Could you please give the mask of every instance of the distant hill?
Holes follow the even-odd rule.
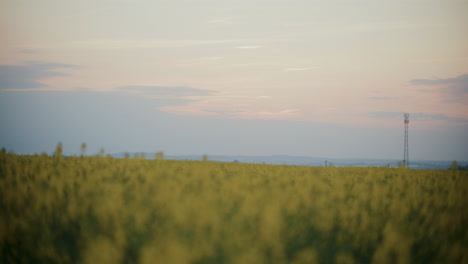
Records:
[[[228,155],[227,155],[208,155],[208,160],[214,161],[227,162],[252,163],[261,164],[289,165],[306,166],[327,166],[346,167],[350,166],[359,167],[390,167],[397,168],[402,160],[368,159],[361,159],[355,158],[349,159],[343,158],[339,159],[335,158],[327,158],[283,155],[261,156]],[[452,161],[444,161],[410,160],[409,167],[413,169],[448,169],[451,167]],[[164,159],[179,160],[202,160],[204,155],[165,155]],[[154,159],[155,157],[154,153],[118,153],[116,154],[111,154],[112,157],[119,158],[123,158],[127,155],[134,157],[140,155],[144,155],[148,159]],[[465,168],[468,168],[468,161],[457,161],[458,165]]]

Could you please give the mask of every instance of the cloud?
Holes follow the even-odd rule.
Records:
[[[457,77],[452,78],[440,79],[416,79],[411,81],[412,84],[417,85],[434,85],[453,84],[468,84],[468,74],[464,74]]]
[[[209,61],[216,61],[224,59],[224,57],[220,56],[211,56],[209,57],[204,57],[200,58],[200,60]]]
[[[38,52],[45,50],[95,50],[99,51],[103,50],[108,51],[133,50],[161,49],[184,48],[211,46],[222,46],[231,47],[242,49],[257,49],[263,47],[260,45],[242,45],[246,43],[259,43],[286,42],[290,39],[280,38],[251,38],[225,39],[221,38],[217,39],[205,39],[201,38],[197,39],[163,39],[141,38],[124,39],[122,38],[94,38],[96,39],[76,40],[58,43],[37,44],[33,46],[26,46],[26,48],[34,49]]]
[[[431,24],[416,23],[408,21],[386,21],[388,22],[367,23],[363,23],[346,25],[342,30],[352,33],[358,33],[379,32],[385,31],[404,30],[413,30],[420,29],[432,26]]]
[[[257,49],[262,47],[263,46],[256,45],[253,45],[249,46],[239,46],[235,48],[242,49]]]
[[[459,117],[453,117],[438,113],[424,113],[418,112],[420,113],[410,113],[410,122],[411,120],[420,121],[445,121],[453,123],[468,123],[468,119],[463,118]],[[383,119],[399,119],[403,120],[403,112],[371,112],[368,117]]]
[[[369,100],[376,101],[385,101],[392,100],[395,98],[391,97],[387,97],[383,96],[379,97],[380,96],[377,96],[373,97],[368,97]]]
[[[237,114],[236,117],[242,119],[275,119],[279,120],[291,118],[297,115],[300,111],[299,109],[283,109],[285,110],[275,111],[244,111],[240,113]]]
[[[26,54],[37,54],[38,52],[36,50],[32,49],[17,49],[18,54],[19,53]]]
[[[223,115],[231,115],[233,114],[245,112],[246,111],[240,110],[216,110],[204,109],[202,110],[209,113],[213,113]]]
[[[212,95],[216,92],[212,90],[203,89],[199,89],[187,87],[174,87],[152,86],[125,86],[116,88],[116,90],[121,91],[133,92],[138,93],[144,93],[145,95],[149,95],[157,97],[182,97],[203,96],[208,96]]]
[[[305,71],[317,68],[318,67],[304,67],[302,68],[288,68],[284,70],[286,71]]]
[[[211,96],[215,94],[215,91],[211,90],[203,89],[199,89],[187,87],[175,87],[153,86],[122,86],[114,89],[114,92],[124,92],[136,95],[139,95],[145,98],[149,99],[159,108],[166,107],[185,106],[195,102],[200,101],[199,97]]]
[[[77,67],[76,65],[66,64],[53,63],[39,62],[28,62],[24,65],[0,65],[0,90],[5,89],[30,89],[46,87],[41,81],[46,78],[60,76],[66,76],[67,74],[60,71],[61,69],[68,68],[73,68]]]
[[[75,41],[67,44],[71,47],[75,48],[95,50],[115,50],[138,49],[148,49],[171,48],[181,48],[202,46],[219,45],[225,44],[240,43],[248,41],[254,41],[256,40],[244,39],[112,39],[103,38],[99,39],[95,39],[80,41]],[[48,48],[57,48],[55,47],[45,47]]]
[[[233,24],[233,18],[231,17],[220,17],[222,18],[217,18],[209,20],[208,23],[215,24],[219,24],[224,25],[229,24]]]
[[[414,85],[427,86],[435,86],[439,87],[441,92],[449,93],[455,96],[462,96],[468,94],[468,74],[464,74],[459,76],[451,78],[439,79],[414,79],[409,82]]]

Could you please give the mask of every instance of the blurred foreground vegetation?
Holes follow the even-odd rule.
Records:
[[[136,158],[116,159],[105,157],[20,156],[2,151],[0,157],[0,263],[264,263],[468,263],[468,171],[416,170],[381,168],[349,168],[282,166],[201,161],[146,160]]]

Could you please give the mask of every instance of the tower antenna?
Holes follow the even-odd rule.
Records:
[[[405,124],[404,131],[404,150],[403,165],[406,167],[410,166],[409,165],[409,159],[408,140],[408,133],[409,117],[409,113],[404,113],[404,126]]]

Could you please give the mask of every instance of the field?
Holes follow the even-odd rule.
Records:
[[[247,263],[468,263],[468,172],[452,170],[413,170],[389,168],[347,168],[286,166],[196,161],[148,160],[137,158],[114,159],[109,157],[20,156],[2,151],[0,157],[0,263]]]

